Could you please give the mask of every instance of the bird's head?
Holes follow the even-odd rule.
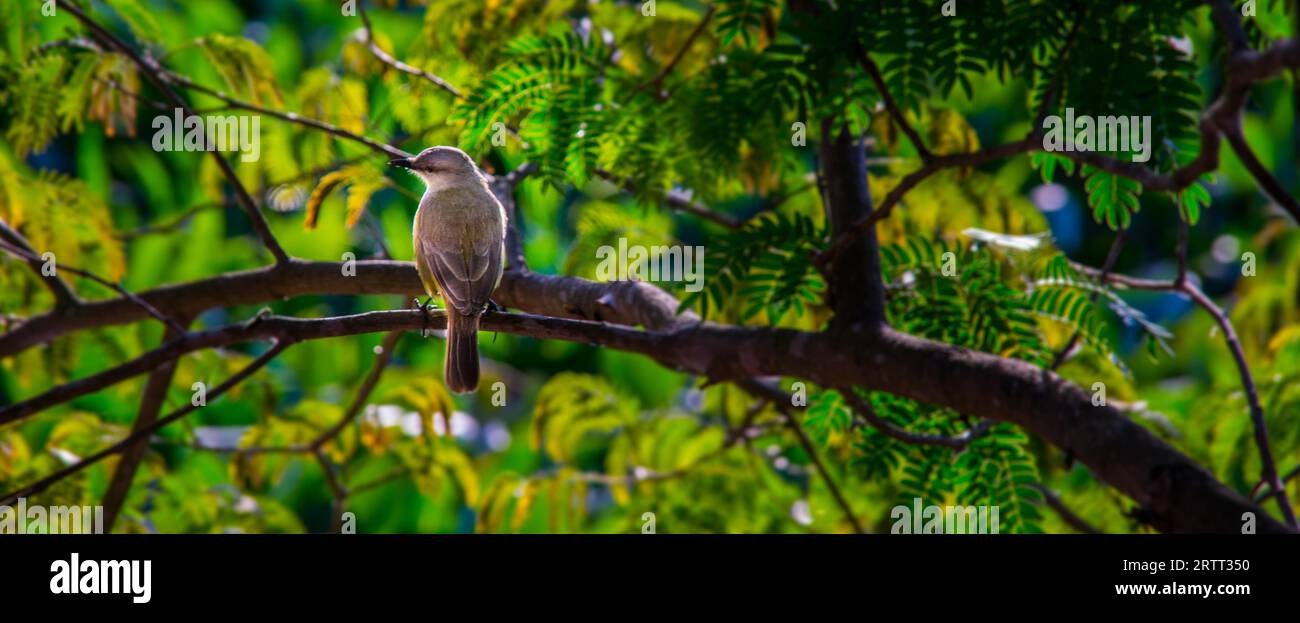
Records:
[[[477,181],[482,178],[477,167],[469,155],[457,148],[448,146],[433,146],[425,149],[412,158],[402,158],[391,160],[388,165],[406,169],[424,180],[428,187],[450,186],[465,181]]]

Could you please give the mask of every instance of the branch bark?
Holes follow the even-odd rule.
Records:
[[[786,329],[719,326],[709,323],[673,323],[662,329],[645,331],[607,323],[520,314],[488,313],[483,320],[483,329],[549,339],[562,339],[644,354],[668,367],[722,381],[781,375],[807,379],[829,387],[861,386],[947,407],[969,415],[1017,424],[1078,457],[1094,474],[1146,507],[1156,528],[1172,532],[1239,532],[1242,512],[1256,512],[1261,532],[1287,532],[1287,528],[1217,481],[1210,473],[1111,406],[1093,407],[1090,394],[1056,375],[1025,363],[902,334],[889,329],[854,336],[852,340],[833,334],[815,334]],[[379,331],[418,330],[425,320],[417,311],[389,311],[326,319],[266,318],[259,321],[191,334],[160,359],[167,360],[198,349],[272,337],[289,342]],[[30,412],[23,402],[8,409]],[[430,326],[441,327],[440,316],[434,316]]]
[[[857,333],[875,330],[885,324],[885,296],[875,229],[869,229],[853,239],[835,261],[826,267],[829,299],[835,314],[831,326],[832,331]],[[851,229],[856,222],[871,218],[872,202],[867,181],[865,149],[861,141],[850,135],[846,124],[837,127],[832,117],[821,120],[821,141],[819,145],[819,162],[823,168],[826,204],[832,235],[839,235]]]
[[[125,447],[115,469],[102,502],[104,509],[104,533],[110,532],[124,504],[139,466],[148,447],[148,437],[143,437]],[[150,374],[144,388],[137,417],[132,426],[132,433],[143,431],[154,425],[160,413],[176,369],[176,360],[171,360],[161,365]],[[182,337],[170,329],[164,336],[164,341]]]

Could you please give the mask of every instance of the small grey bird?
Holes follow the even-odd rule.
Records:
[[[390,165],[407,169],[424,181],[426,188],[415,216],[413,230],[415,263],[426,292],[432,297],[441,292],[447,311],[447,332],[445,378],[448,389],[458,393],[475,391],[479,381],[477,334],[480,317],[492,303],[491,297],[502,278],[506,219],[504,208],[491,191],[486,178],[467,154],[455,147],[435,146],[424,150],[414,157],[391,160]]]

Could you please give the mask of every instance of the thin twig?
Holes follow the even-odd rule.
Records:
[[[391,359],[397,343],[404,331],[390,331],[384,338],[376,352],[376,356],[370,370],[358,389],[342,418],[307,445],[315,450],[322,448],[324,444],[338,436],[360,413]]]
[[[1121,229],[1116,234],[1103,265],[1099,281],[1104,284],[1114,265],[1127,238],[1127,230]],[[1068,358],[1082,336],[1082,329],[1077,327],[1067,342],[1056,354],[1048,369],[1057,370]],[[1095,289],[1090,295],[1090,302],[1095,304],[1101,292]]]
[[[703,205],[692,201],[687,193],[673,190],[665,192],[659,194],[666,205],[673,209],[706,219],[729,229],[735,230],[744,226],[741,221],[729,215],[714,211]],[[636,194],[636,184],[629,178],[623,179],[609,171],[602,169],[596,169],[593,173],[606,180],[621,185],[622,189],[630,193]]]
[[[651,88],[655,97],[661,101],[667,100],[669,96],[662,88],[663,82],[673,71],[706,28],[708,24],[716,12],[717,8],[716,4],[710,4],[707,10],[697,25],[688,36],[685,42],[665,67],[650,80],[636,87],[629,93],[629,97],[644,89]]]
[[[5,248],[16,250],[18,255],[30,266],[39,280],[51,293],[55,300],[55,309],[67,309],[81,304],[80,299],[67,283],[55,274],[47,277],[43,272],[44,262],[21,234],[7,225],[4,221],[0,219],[0,240],[8,243]]]
[[[933,156],[895,101],[887,85],[879,68],[866,51],[859,43],[855,42],[853,51],[858,62],[870,78],[883,101],[888,112],[900,129],[913,145],[923,162],[929,163]]]
[[[218,90],[198,84],[187,77],[170,71],[163,71],[166,80],[181,87],[198,91],[227,103],[232,107],[258,113],[325,132],[334,136],[359,143],[376,152],[395,158],[411,157],[409,153],[398,148],[348,131],[332,124],[292,112],[282,111],[262,106],[236,98]]]
[[[442,78],[427,71],[415,67],[395,58],[379,47],[373,38],[371,24],[363,2],[358,2],[358,11],[364,26],[362,41],[376,58],[382,62],[404,73],[418,77],[430,82],[458,99],[465,98],[458,89]]]
[[[1065,504],[1059,494],[1042,484],[1035,482],[1029,485],[1039,491],[1048,505],[1069,525],[1080,533],[1089,534],[1101,534],[1101,531],[1084,520]]]
[[[967,430],[954,436],[934,435],[911,432],[896,426],[880,417],[868,403],[851,388],[843,388],[838,391],[856,414],[855,424],[866,423],[887,436],[911,444],[944,446],[961,451],[973,441],[987,432],[992,426],[992,421],[984,420]]]
[[[839,506],[856,533],[863,534],[865,530],[850,505],[819,456],[818,452],[794,416],[787,409],[782,403],[778,403],[778,409],[786,415],[788,427],[794,432],[797,439]]]

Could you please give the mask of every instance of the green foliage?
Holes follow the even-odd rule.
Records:
[[[1043,498],[1033,486],[1038,483],[1038,473],[1032,456],[1026,451],[1027,437],[1008,424],[1000,424],[993,427],[988,433],[973,441],[967,451],[958,457],[956,469],[959,473],[954,482],[961,489],[959,498],[969,505],[969,500],[986,500],[985,505],[1000,507],[1000,520],[1008,532],[1040,532],[1039,523],[1042,518],[1035,504]]]
[[[458,105],[450,119],[464,123],[462,146],[470,152],[478,152],[495,140],[503,139],[509,127],[519,123],[521,137],[530,144],[529,153],[545,175],[556,185],[567,176],[579,183],[587,178],[595,162],[597,140],[602,131],[601,114],[608,105],[596,80],[606,71],[610,51],[595,37],[585,41],[572,33],[539,37],[523,37],[505,47],[507,61],[487,76],[464,102]]]
[[[142,42],[149,42],[158,41],[161,37],[161,27],[154,15],[153,9],[143,0],[110,0],[108,3],[127,25],[136,39]]]
[[[672,233],[672,223],[665,214],[633,210],[626,206],[619,206],[610,202],[592,201],[580,205],[575,228],[575,241],[564,262],[563,269],[566,274],[596,278],[600,255],[598,251],[602,246],[616,247],[620,238],[625,238],[628,245],[639,245],[651,250],[655,247],[676,242]],[[659,258],[651,257],[647,261],[656,262]]]
[[[59,118],[49,112],[58,109],[68,63],[63,56],[51,55],[36,58],[18,69],[13,79],[0,96],[0,100],[12,114],[5,135],[6,140],[20,157],[33,151],[42,150],[55,136],[59,127]]]
[[[1011,286],[1003,276],[1004,266],[993,251],[983,248],[972,251],[950,250],[945,243],[910,239],[904,243],[887,246],[881,250],[882,265],[885,275],[893,281],[888,293],[888,308],[891,324],[918,335],[983,351],[1043,364],[1051,360],[1048,350],[1032,316],[1032,300],[1026,293]]]
[[[572,373],[562,373],[553,377],[538,393],[530,431],[531,444],[536,449],[545,448],[547,455],[558,461],[567,463],[573,461],[585,436],[595,433],[607,433],[632,422],[635,414],[635,406],[627,397],[619,395],[603,378]]]
[[[256,43],[246,38],[212,34],[199,41],[201,49],[215,71],[234,94],[246,97],[256,104],[279,105],[283,103],[272,69],[273,65],[270,56]]]
[[[810,219],[801,215],[790,217],[777,213],[769,213],[755,218],[742,229],[724,238],[705,252],[705,272],[710,276],[702,291],[686,295],[682,300],[682,308],[697,307],[702,316],[727,311],[735,301],[741,302],[739,317],[749,321],[764,313],[771,324],[776,324],[791,311],[802,317],[808,306],[816,304],[819,298],[817,294],[824,286],[811,261],[811,253],[817,248],[810,242],[818,239],[817,228]]]
[[[1112,230],[1129,229],[1132,215],[1140,210],[1139,196],[1142,187],[1139,182],[1110,172],[1101,170],[1089,165],[1083,165],[1082,173],[1086,180],[1085,186],[1089,204],[1092,208],[1094,218],[1098,223],[1105,222]]]
[[[1194,226],[1199,222],[1201,211],[1211,203],[1211,198],[1208,191],[1201,180],[1177,193],[1176,200],[1182,219],[1187,222],[1189,226]]]
[[[1000,532],[1039,532],[1042,517],[1035,505],[1042,497],[1033,486],[1039,482],[1039,474],[1026,437],[1008,424],[997,424],[975,438],[966,448],[955,450],[946,446],[908,444],[871,427],[853,428],[851,465],[869,480],[897,484],[892,499],[910,509],[914,498],[920,498],[923,505],[989,506],[999,508]],[[918,434],[953,436],[969,428],[969,420],[951,411],[883,394],[872,394],[869,401],[877,416],[899,429]],[[852,415],[836,391],[823,391],[812,400],[806,420],[811,430],[815,419],[851,422]]]
[[[46,171],[27,177],[0,154],[0,179],[8,179],[0,208],[0,218],[13,227],[20,228],[37,254],[53,253],[57,264],[95,270],[107,279],[116,280],[122,277],[126,268],[122,243],[116,236],[109,207],[101,197],[88,189],[81,180]]]
[[[752,45],[751,38],[751,31],[760,28],[765,15],[774,9],[777,4],[776,0],[732,0],[718,2],[717,19],[717,28],[720,34],[722,45],[726,46],[738,37],[743,40],[746,46]]]

